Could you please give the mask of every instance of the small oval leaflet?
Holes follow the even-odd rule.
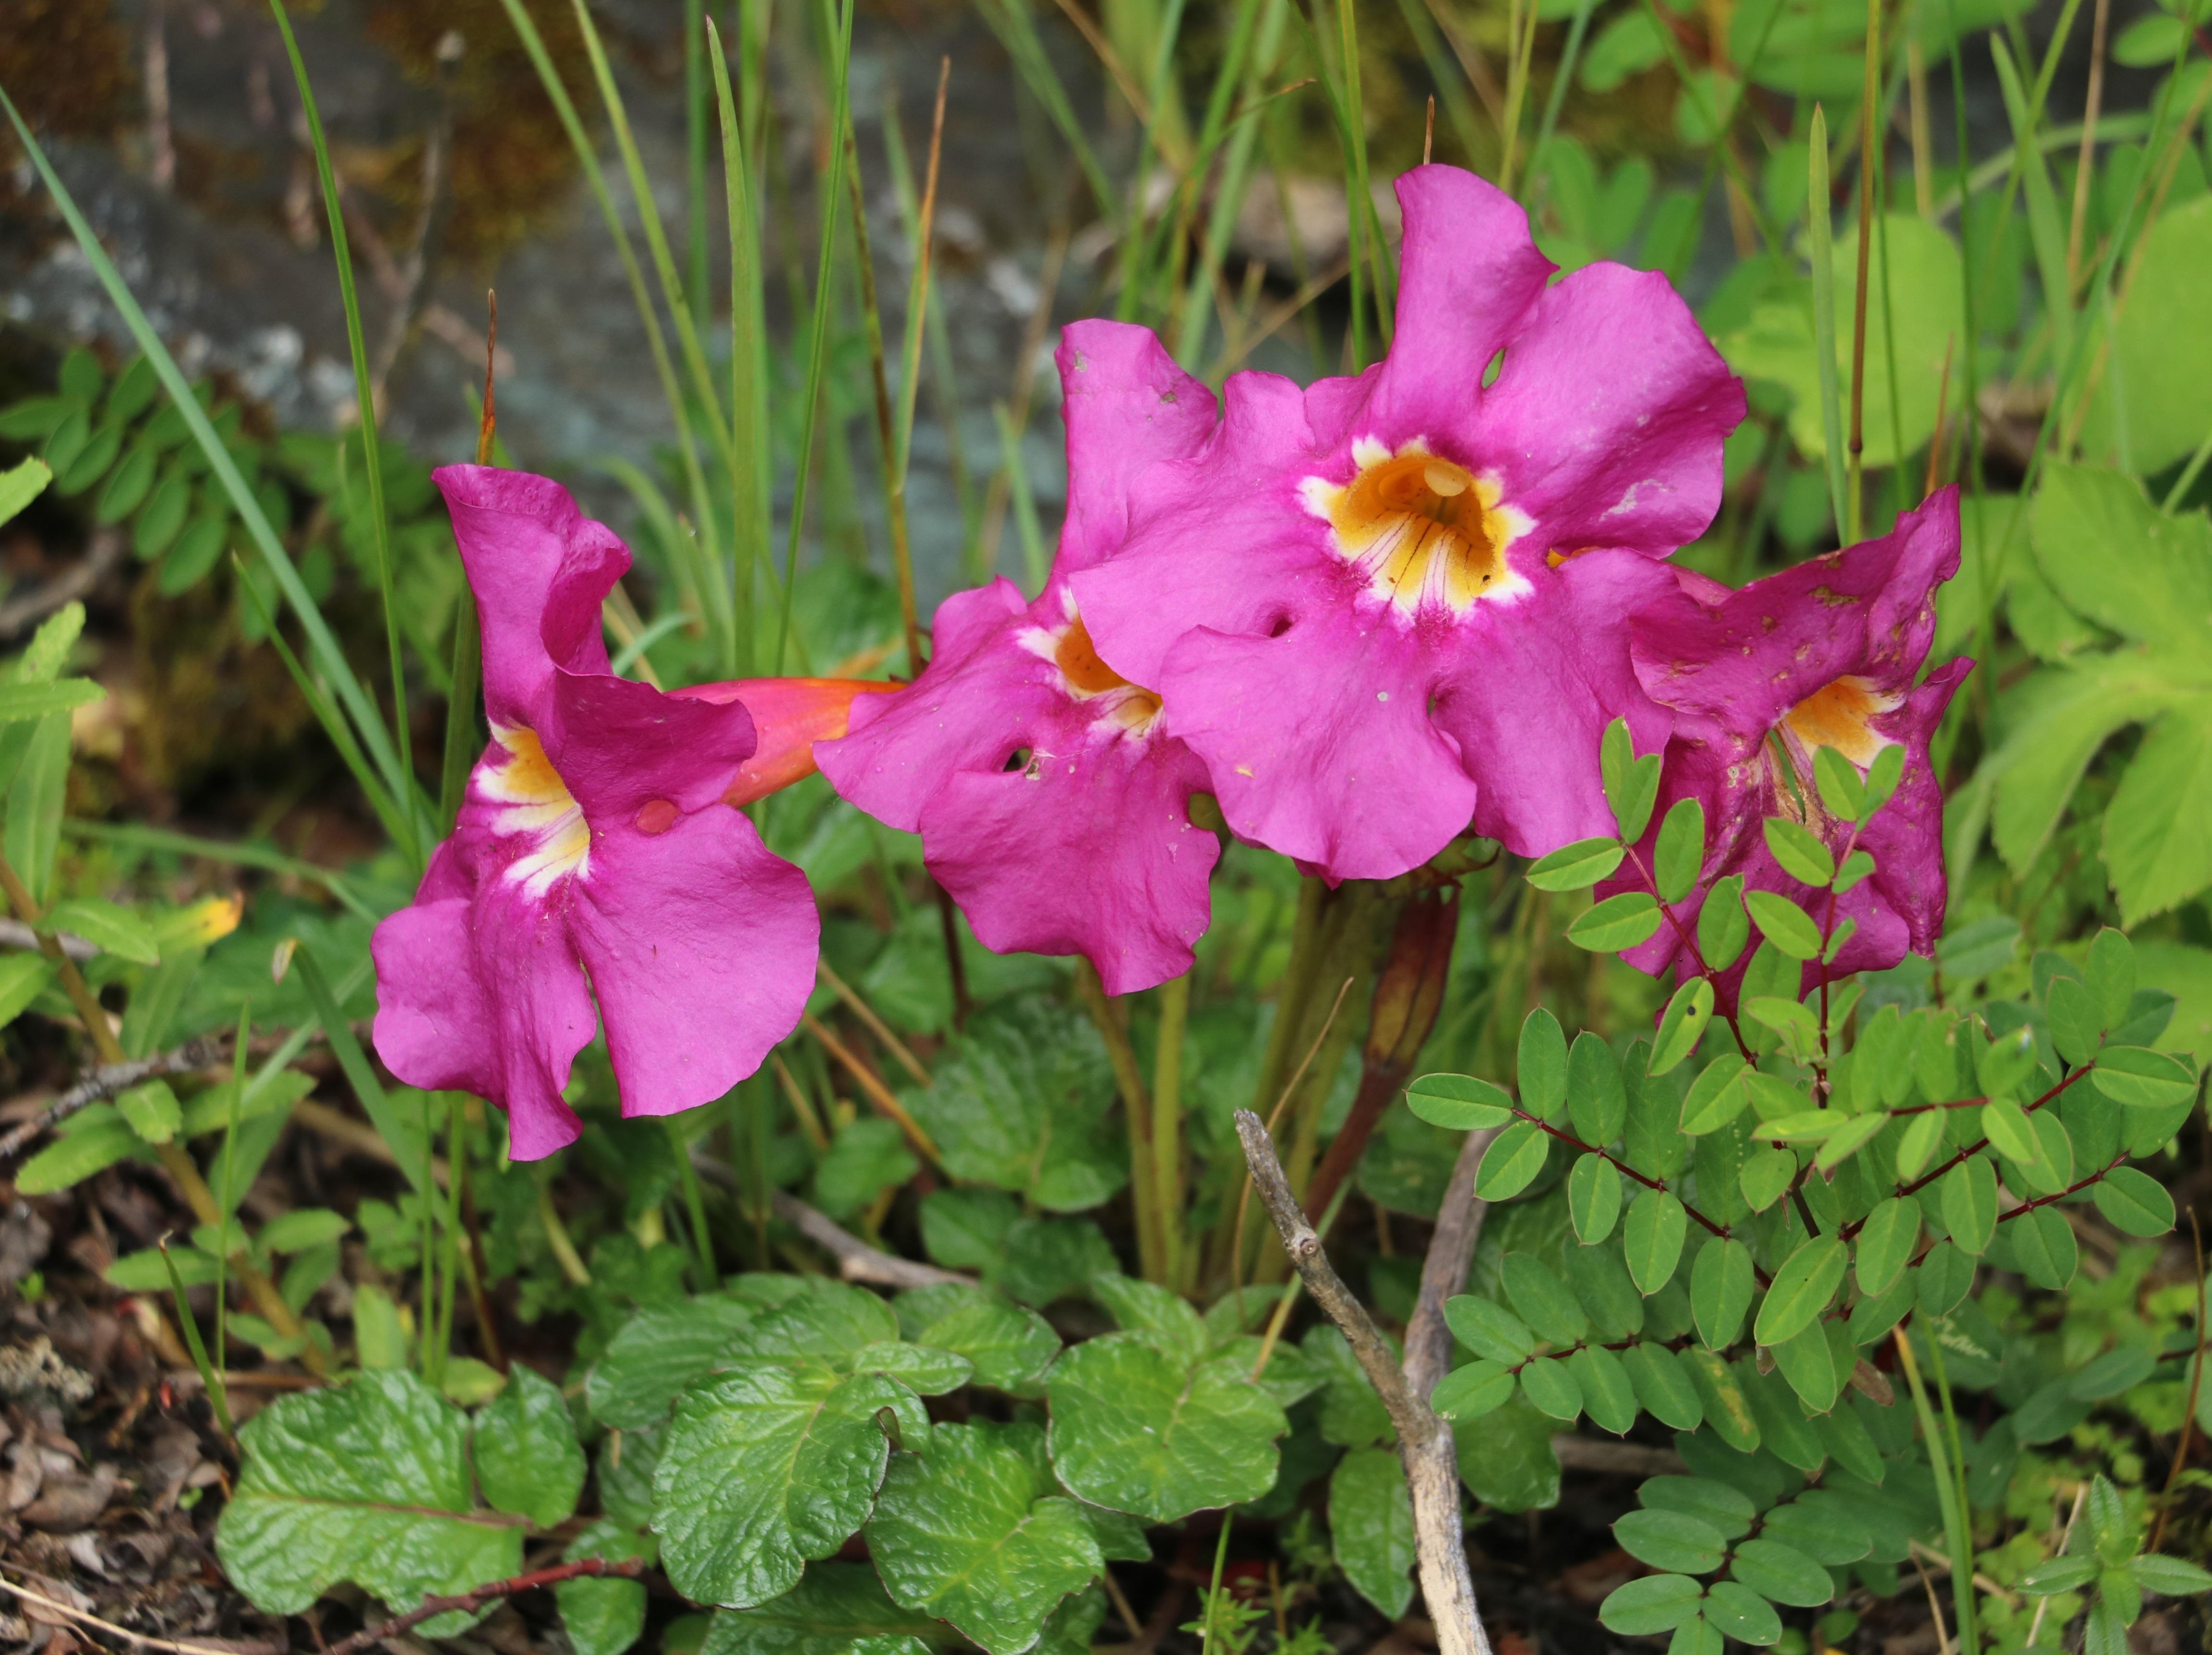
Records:
[[[1417,1117],[1435,1125],[1455,1131],[1502,1126],[1514,1118],[1515,1108],[1511,1097],[1502,1088],[1477,1077],[1439,1072],[1419,1077],[1407,1089],[1407,1104]]]

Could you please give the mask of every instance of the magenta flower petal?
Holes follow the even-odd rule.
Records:
[[[1066,326],[1055,359],[1064,387],[1063,415],[1068,429],[1069,493],[1055,566],[1064,573],[1095,563],[1120,544],[1127,525],[1127,494],[1133,480],[1154,464],[1189,456],[1211,435],[1215,421],[1215,399],[1204,385],[1180,369],[1149,329],[1103,320],[1085,320]]]
[[[798,1025],[814,982],[819,921],[805,874],[768,851],[745,816],[720,804],[679,816],[660,834],[617,828],[594,838],[592,879],[580,882],[568,912],[569,931],[598,999],[626,1116],[671,1114],[714,1100],[760,1064],[772,1047]]]
[[[1121,544],[1070,579],[1104,661],[1164,694],[1169,726],[1206,764],[1233,825],[1333,877],[1390,877],[1431,857],[1471,822],[1531,856],[1605,826],[1593,767],[1603,725],[1626,715],[1647,747],[1662,740],[1669,720],[1647,701],[1626,658],[1626,616],[1656,589],[1632,570],[1583,562],[1595,549],[1662,557],[1702,530],[1721,498],[1723,438],[1743,412],[1742,391],[1662,278],[1595,265],[1551,288],[1520,209],[1490,185],[1446,167],[1425,167],[1400,181],[1406,228],[1396,338],[1386,361],[1358,379],[1324,380],[1306,390],[1256,373],[1230,379],[1220,427],[1188,455],[1137,470]],[[1291,790],[1263,803],[1255,755]],[[1095,456],[1071,450],[1072,470]]]
[[[1513,339],[1497,382],[1482,394],[1482,441],[1504,474],[1506,497],[1541,524],[1545,538],[1563,552],[1589,545],[1626,547],[1662,557],[1703,532],[1719,506],[1722,489],[1721,445],[1746,412],[1745,393],[1662,274],[1600,263],[1574,272],[1543,294],[1524,330]]]
[[[813,981],[817,920],[803,874],[765,852],[750,824],[723,802],[757,746],[753,719],[741,700],[672,697],[609,674],[599,606],[629,559],[611,531],[582,518],[567,491],[546,480],[477,467],[440,471],[483,621],[492,743],[473,771],[453,835],[434,855],[415,905],[386,918],[373,941],[379,978],[378,1052],[410,1085],[467,1088],[507,1111],[514,1158],[534,1159],[574,1140],[580,1124],[559,1095],[576,1056],[603,1021],[627,1114],[667,1114],[717,1096],[755,1069],[769,1046],[795,1027]]]
[[[1278,638],[1229,634],[1202,628],[1184,634],[1170,652],[1160,681],[1172,728],[1206,758],[1224,817],[1234,833],[1320,869],[1332,879],[1391,877],[1423,860],[1469,823],[1478,790],[1463,768],[1459,748],[1430,718],[1430,665],[1416,645],[1394,627],[1324,609]],[[1285,694],[1291,683],[1307,687],[1302,694]]]
[[[483,673],[487,712],[495,722],[513,722],[538,703],[556,665],[574,671],[605,673],[610,670],[600,626],[601,603],[631,562],[629,551],[610,529],[583,516],[568,489],[550,479],[526,473],[475,465],[451,465],[434,470],[433,478],[445,496],[465,568],[476,594],[483,636]]]
[[[819,768],[843,797],[889,825],[922,834],[926,860],[989,949],[1086,955],[1114,993],[1133,991],[1186,971],[1210,910],[1206,881],[1218,847],[1189,821],[1189,796],[1206,788],[1205,767],[1162,728],[1158,697],[1119,676],[1096,657],[1064,580],[1055,578],[1033,604],[1006,580],[945,600],[933,627],[937,652],[913,686],[854,704],[848,736],[816,746]]]
[[[1959,567],[1957,491],[1947,488],[1900,518],[1891,535],[1800,564],[1731,593],[1688,583],[1658,598],[1632,623],[1632,651],[1644,688],[1675,717],[1654,824],[1680,798],[1696,797],[1706,813],[1708,854],[1698,887],[1740,873],[1749,888],[1781,892],[1826,924],[1831,895],[1803,887],[1777,864],[1765,841],[1765,820],[1780,815],[1814,829],[1838,858],[1855,846],[1875,858],[1875,873],[1833,900],[1835,918],[1855,920],[1856,928],[1829,969],[1832,976],[1893,966],[1908,951],[1929,952],[1940,931],[1947,898],[1942,840],[1942,797],[1929,749],[1951,697],[1973,664],[1954,660],[1916,683],[1934,636],[1934,589]],[[1904,748],[1904,773],[1897,791],[1861,834],[1826,813],[1814,777],[1814,755],[1832,746],[1864,773],[1887,746]],[[1667,928],[1628,958],[1655,973],[1680,962],[1680,940]],[[1599,895],[1636,886],[1620,876],[1600,888]],[[1679,910],[1693,929],[1700,897]]]
[[[928,800],[920,816],[929,870],[958,903],[982,944],[994,951],[1084,955],[1094,962],[1108,993],[1118,995],[1155,985],[1190,970],[1210,910],[1208,881],[1219,852],[1216,837],[1190,821],[1188,799],[1207,786],[1204,767],[1178,743],[1093,739],[1079,709],[1041,718],[1028,728],[1040,744],[1031,764],[1018,771],[956,770]]]

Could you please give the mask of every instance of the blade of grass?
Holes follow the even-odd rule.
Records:
[[[1045,51],[1024,0],[978,0],[978,11],[1012,58],[1024,82],[1070,146],[1103,216],[1118,218],[1120,205],[1111,182],[1076,116],[1062,81]]]
[[[1847,523],[1843,424],[1840,407],[1827,139],[1824,109],[1815,104],[1809,134],[1808,218],[1816,355],[1829,487],[1836,524],[1839,535]]]
[[[832,312],[831,284],[846,155],[845,144],[836,139],[848,124],[849,103],[848,72],[854,0],[821,0],[823,20],[830,47],[833,105],[828,171],[819,194],[821,227],[809,351],[774,671],[781,676],[790,640],[795,581],[826,366],[828,338]]]
[[[760,567],[767,561],[772,531],[767,355],[763,268],[750,163],[720,35],[710,19],[705,21],[720,135],[730,245],[732,430],[729,459],[733,504],[732,608],[724,665],[733,678],[750,674],[756,633],[752,609]]]
[[[398,616],[393,591],[392,560],[375,403],[343,212],[313,91],[283,0],[270,0],[295,80],[319,176],[338,279],[354,376],[378,587],[385,621],[392,686],[397,772],[390,785],[408,826],[398,845],[419,871],[428,859],[418,829],[405,682]]]
[[[1001,475],[1006,478],[1021,549],[1029,590],[1032,595],[1042,591],[1048,575],[1049,561],[1021,452],[1021,433],[1005,403],[993,404],[1003,453]]]
[[[241,1118],[247,1054],[250,1049],[251,1001],[241,1008],[233,1053],[233,1086],[228,1108],[222,1152],[218,1200],[223,1219],[216,1255],[215,1349],[219,1357],[227,1355],[227,1270],[230,1254],[229,1234],[235,1220],[240,1195],[235,1184],[236,1138]]]
[[[292,955],[290,969],[298,973],[311,1005],[341,1069],[364,1110],[393,1150],[396,1163],[416,1191],[429,1197],[428,1142],[404,1120],[380,1085],[312,950],[302,943]]]
[[[438,823],[442,833],[450,833],[460,806],[468,775],[480,749],[477,723],[477,700],[481,675],[481,645],[477,609],[472,591],[464,584],[457,598],[451,670],[452,678],[443,742]]]
[[[1845,505],[1849,516],[1844,543],[1855,545],[1863,536],[1863,415],[1866,343],[1873,216],[1875,209],[1875,161],[1881,122],[1879,75],[1881,29],[1881,0],[1867,0],[1867,20],[1863,52],[1863,79],[1860,114],[1861,154],[1850,413]],[[1893,444],[1902,433],[1893,432]]]
[[[1269,97],[1261,88],[1279,58],[1289,0],[1263,0],[1254,39],[1244,53],[1243,93],[1247,107],[1225,122],[1226,138],[1215,127],[1211,106],[1199,146],[1201,158],[1209,161],[1216,145],[1226,145],[1220,181],[1209,212],[1198,264],[1185,288],[1176,336],[1176,358],[1187,372],[1195,373],[1205,354],[1206,320],[1213,306],[1216,285],[1246,198],[1253,173],[1253,155],[1261,136]],[[1239,31],[1245,10],[1251,9],[1240,4]]]
[[[2017,160],[2015,170],[2027,195],[2030,235],[2046,314],[2051,325],[2054,358],[2063,361],[2072,355],[2076,318],[2067,264],[2066,233],[2054,188],[2034,138],[2035,113],[2022,87],[2018,70],[2002,37],[1992,33],[1990,43],[2006,111],[2014,130]]]
[[[172,1286],[175,1313],[190,1355],[225,1437],[235,1440],[235,1430],[228,1404],[227,1389],[220,1373],[211,1362],[187,1299],[185,1284],[169,1251],[166,1234],[156,1242]]]
[[[269,564],[286,599],[298,616],[318,665],[331,682],[395,797],[406,781],[374,701],[363,688],[258,502],[170,354],[155,330],[13,102],[2,90],[0,101],[24,149],[99,281],[177,409],[256,547]],[[335,741],[341,728],[334,712],[318,711]]]
[[[320,885],[352,913],[372,923],[384,917],[356,892],[345,875],[270,850],[201,838],[142,824],[100,822],[65,817],[61,829],[73,837],[150,851],[198,857],[283,874]]]
[[[708,317],[708,146],[707,115],[709,96],[705,58],[708,36],[702,0],[684,0],[683,29],[686,128],[686,300],[696,317]]]
[[[1595,0],[1578,0],[1561,59],[1549,91],[1537,136],[1530,151],[1524,193],[1541,175],[1543,156],[1554,132],[1568,88],[1571,85]],[[1724,134],[1715,141],[1726,142]]]
[[[647,348],[677,433],[677,448],[698,531],[712,555],[718,531],[690,411],[659,318],[629,233],[616,207],[594,148],[540,33],[520,0],[500,0],[564,130],[613,242],[647,337]]]
[[[1459,143],[1464,161],[1478,171],[1492,163],[1480,138],[1474,106],[1468,94],[1469,78],[1465,60],[1458,57],[1421,0],[1398,0],[1399,10],[1408,32],[1412,35]],[[1493,116],[1491,124],[1494,134],[1498,120]]]

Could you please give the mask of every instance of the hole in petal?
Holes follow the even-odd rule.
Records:
[[[1271,625],[1268,634],[1269,638],[1279,638],[1290,630],[1293,623],[1290,615],[1285,613],[1277,615]]]
[[[1505,350],[1502,349],[1498,351],[1486,366],[1480,382],[1482,387],[1486,389],[1492,385],[1501,375],[1506,355]]]
[[[635,818],[635,823],[638,830],[648,835],[657,835],[665,831],[673,824],[679,813],[678,807],[671,800],[662,798],[650,801],[640,808]]]
[[[1032,749],[1026,747],[1015,749],[1000,767],[1004,773],[1016,773],[1027,768],[1032,755]]]

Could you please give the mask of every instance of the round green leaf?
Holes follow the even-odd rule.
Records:
[[[1675,1354],[1665,1346],[1647,1341],[1636,1343],[1620,1355],[1642,1408],[1674,1430],[1693,1430],[1703,1422],[1704,1409],[1694,1384]]]
[[[1942,1111],[1931,1110],[1911,1118],[1897,1144],[1895,1171],[1899,1181],[1909,1181],[1917,1177],[1928,1162],[1943,1133]]]
[[[515,1363],[498,1396],[477,1415],[474,1422],[471,1458],[486,1500],[496,1509],[527,1517],[538,1528],[551,1528],[566,1520],[574,1510],[587,1469],[567,1401],[559,1387],[522,1363]]]
[[[1568,1359],[1568,1365],[1580,1390],[1583,1406],[1595,1426],[1617,1435],[1624,1435],[1635,1422],[1638,1409],[1636,1389],[1620,1356],[1602,1346],[1585,1344]]]
[[[1460,1422],[1473,1422],[1500,1407],[1513,1396],[1516,1379],[1514,1370],[1500,1361],[1486,1358],[1455,1369],[1437,1383],[1429,1402],[1434,1411],[1448,1421]]]
[[[1625,852],[1619,840],[1610,838],[1592,838],[1567,845],[1542,857],[1529,868],[1525,876],[1530,884],[1547,891],[1569,891],[1587,888],[1613,874],[1623,859]]]
[[[1191,1367],[1171,1360],[1141,1334],[1113,1334],[1077,1343],[1062,1354],[1048,1377],[1052,1461],[1061,1480],[1079,1498],[1158,1523],[1176,1522],[1194,1512],[1257,1499],[1273,1485],[1279,1461],[1274,1440],[1289,1428],[1280,1406],[1249,1377],[1249,1361],[1212,1360]]]
[[[1571,1424],[1583,1412],[1583,1398],[1581,1388],[1567,1364],[1553,1356],[1531,1359],[1520,1371],[1521,1387],[1529,1403],[1547,1416]]]
[[[1786,897],[1772,892],[1757,890],[1747,893],[1744,901],[1762,935],[1790,959],[1809,961],[1819,955],[1822,943],[1820,928],[1802,909]]]
[[[1709,969],[1723,970],[1735,964],[1749,940],[1750,924],[1743,906],[1743,879],[1741,875],[1730,875],[1713,883],[1699,912],[1698,925],[1698,950]]]
[[[1778,1345],[1809,1326],[1831,1303],[1842,1283],[1849,1260],[1844,1244],[1833,1235],[1814,1238],[1801,1245],[1778,1269],[1755,1320],[1754,1338],[1762,1346]]]
[[[1616,1140],[1625,1125],[1627,1104],[1624,1082],[1619,1061],[1607,1040],[1586,1031],[1577,1037],[1569,1052],[1567,1073],[1569,1115],[1576,1132],[1590,1148],[1603,1148]]]
[[[1784,1195],[1796,1175],[1797,1163],[1793,1153],[1777,1148],[1765,1148],[1747,1154],[1738,1176],[1739,1191],[1753,1212],[1763,1212]]]
[[[1680,1512],[1646,1509],[1630,1512],[1613,1525],[1614,1536],[1625,1551],[1654,1568],[1694,1574],[1718,1570],[1727,1552],[1727,1537],[1703,1518]]]
[[[1724,1635],[1756,1646],[1772,1645],[1780,1640],[1782,1625],[1771,1605],[1757,1593],[1734,1581],[1718,1581],[1712,1585],[1702,1607],[1702,1615]]]
[[[2152,1108],[2179,1102],[2193,1094],[2197,1079],[2189,1065],[2175,1056],[2140,1047],[2112,1046],[2101,1052],[2090,1077],[2099,1090],[2113,1100],[2130,1107]]]
[[[1623,1200],[1620,1175],[1605,1156],[1593,1153],[1579,1155],[1570,1172],[1567,1185],[1570,1215],[1577,1237],[1584,1247],[1594,1246],[1609,1236],[1620,1212]]]
[[[2014,1256],[2023,1273],[2032,1283],[2051,1291],[2063,1291],[2069,1284],[2078,1265],[2078,1244],[2071,1227],[2054,1207],[2045,1206],[2031,1209],[2008,1226]]]
[[[1471,1294],[1460,1294],[1446,1300],[1443,1309],[1447,1323],[1455,1337],[1482,1357],[1505,1363],[1518,1363],[1534,1352],[1537,1337],[1518,1317],[1496,1301]]]
[[[1466,1076],[1439,1073],[1418,1077],[1407,1089],[1407,1105],[1417,1117],[1435,1125],[1454,1131],[1467,1131],[1503,1125],[1515,1118],[1512,1099],[1504,1089],[1489,1082]]]
[[[1623,1636],[1647,1635],[1669,1631],[1698,1614],[1703,1592],[1697,1580],[1678,1573],[1651,1576],[1628,1582],[1610,1593],[1598,1610],[1600,1621],[1608,1630]]]
[[[1577,917],[1567,928],[1568,941],[1593,952],[1613,953],[1636,947],[1655,935],[1662,920],[1656,898],[1647,892],[1626,892],[1602,900]]]
[[[1997,1184],[1995,1167],[1986,1155],[1975,1155],[1944,1175],[1938,1186],[1944,1223],[1954,1243],[1964,1252],[1978,1257],[1986,1251],[1998,1219]]]
[[[1486,1202],[1504,1200],[1522,1192],[1542,1170],[1547,1153],[1547,1138],[1541,1127],[1533,1122],[1519,1121],[1503,1129],[1486,1150],[1476,1176],[1475,1194]]]
[[[2125,1234],[2147,1239],[2160,1237],[2173,1228],[2176,1207],[2171,1197],[2157,1182],[2133,1167],[2115,1167],[2091,1188],[2093,1199],[2101,1215]]]
[[[1669,1640],[1668,1655],[1723,1655],[1725,1641],[1717,1628],[1701,1616],[1685,1622],[1676,1628]]]
[[[1730,1571],[1735,1579],[1767,1599],[1796,1607],[1815,1607],[1831,1601],[1834,1594],[1833,1580],[1826,1569],[1802,1552],[1780,1542],[1762,1537],[1744,1541],[1736,1548]]]
[[[1553,1270],[1531,1252],[1510,1252],[1501,1259],[1500,1274],[1507,1295],[1520,1315],[1540,1336],[1557,1345],[1571,1345],[1587,1337],[1589,1321],[1578,1300]]]
[[[1659,1291],[1673,1278],[1686,1238],[1687,1220],[1681,1201],[1666,1190],[1645,1190],[1632,1203],[1623,1222],[1624,1256],[1631,1275],[1639,1290],[1647,1297]]]
[[[1563,1030],[1555,1016],[1547,1009],[1539,1006],[1526,1015],[1518,1037],[1516,1073],[1522,1104],[1529,1112],[1547,1121],[1556,1121],[1565,1107],[1568,1050]]]

